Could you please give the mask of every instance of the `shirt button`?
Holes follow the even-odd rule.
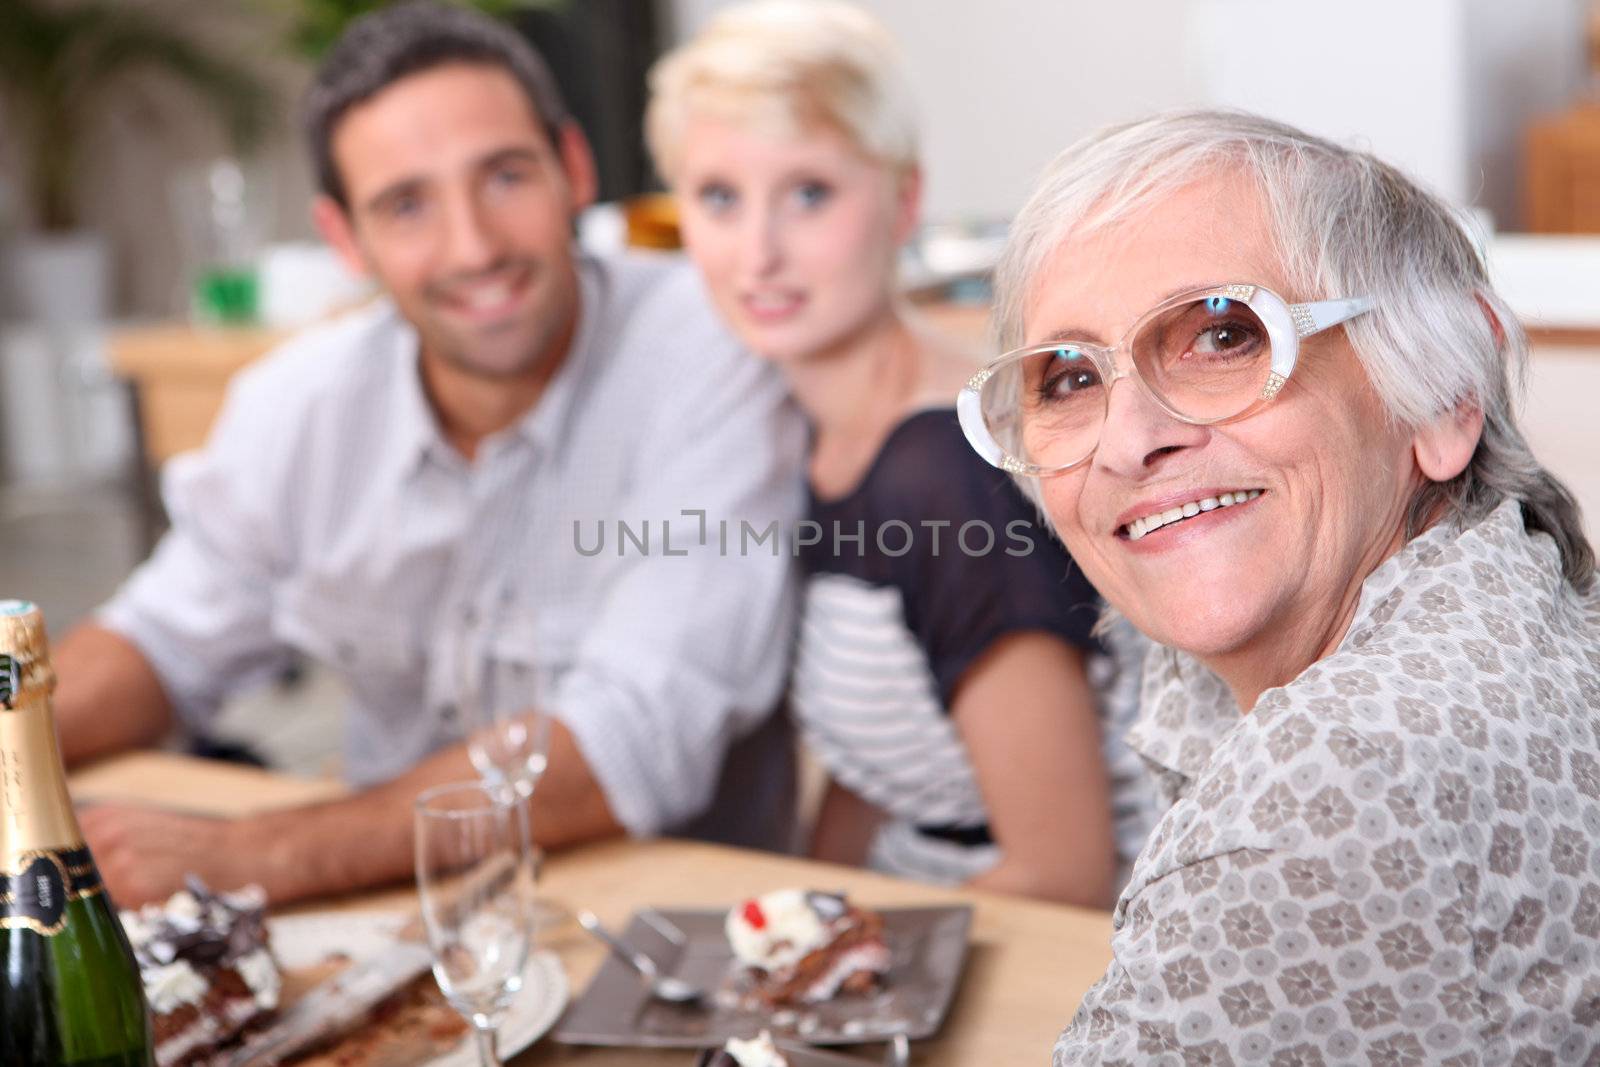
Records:
[[[338,660],[344,664],[349,664],[355,661],[356,655],[356,651],[352,643],[347,640],[340,640],[335,647],[335,654]]]
[[[458,716],[457,706],[453,703],[445,703],[439,707],[439,715],[442,720],[446,722],[454,722]]]

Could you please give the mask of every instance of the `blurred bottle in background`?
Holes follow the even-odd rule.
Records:
[[[257,323],[260,309],[259,261],[262,247],[272,224],[270,176],[262,166],[231,159],[221,159],[180,171],[172,182],[172,205],[182,240],[190,315],[199,323],[218,325],[246,325]]]

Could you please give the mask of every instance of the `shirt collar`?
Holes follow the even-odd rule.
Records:
[[[1241,720],[1241,712],[1229,688],[1194,656],[1158,645],[1145,660],[1139,717],[1127,734],[1127,744],[1142,756],[1165,769],[1193,780],[1209,763],[1215,748]],[[1416,576],[1425,575],[1443,561],[1449,545],[1462,533],[1448,521],[1439,523],[1413,539],[1383,563],[1363,582],[1355,614],[1335,653],[1362,643],[1393,611],[1385,605]],[[1521,531],[1520,504],[1508,499],[1474,529],[1474,533],[1495,537]]]
[[[544,451],[556,451],[564,439],[582,365],[587,362],[600,316],[597,312],[605,287],[599,264],[590,257],[575,254],[574,263],[578,278],[579,303],[577,324],[562,363],[535,405],[510,427],[490,438],[485,444],[513,437]],[[393,378],[398,455],[408,476],[415,473],[430,458],[445,464],[460,463],[462,459],[444,437],[423,386],[420,364],[420,342],[415,329],[391,304],[390,311],[398,325],[395,356],[400,368]]]
[[[392,407],[396,437],[396,460],[402,464],[402,473],[412,475],[430,455],[441,456],[450,449],[440,432],[437,419],[426,397],[421,376],[419,339],[415,329],[391,303],[389,310],[395,321],[394,346],[391,356],[397,366],[391,377]]]
[[[536,404],[508,430],[543,454],[557,451],[568,437],[567,428],[579,382],[584,378],[586,364],[592,358],[601,305],[605,297],[605,282],[598,261],[574,251],[574,265],[578,281],[578,315],[572,338],[562,362]]]
[[[1158,645],[1146,657],[1141,692],[1139,717],[1127,733],[1127,744],[1142,757],[1163,768],[1189,778],[1196,777],[1209,762],[1216,745],[1240,720],[1240,713],[1230,691],[1220,678],[1189,654]]]

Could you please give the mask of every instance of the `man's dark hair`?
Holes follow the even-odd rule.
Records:
[[[499,67],[511,75],[522,88],[537,119],[543,123],[553,146],[558,144],[559,129],[569,116],[555,79],[542,58],[513,28],[489,16],[460,6],[424,0],[409,0],[369,13],[352,22],[324,58],[305,99],[305,130],[320,190],[348,209],[350,205],[332,153],[332,135],[344,114],[404,77],[449,64],[462,63]]]

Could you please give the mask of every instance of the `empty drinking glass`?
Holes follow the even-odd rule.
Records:
[[[526,648],[515,647],[519,636],[512,632],[504,597],[475,624],[467,626],[458,647],[457,675],[458,699],[470,755],[476,769],[486,781],[508,783],[524,801],[531,797],[547,765],[550,722],[540,707],[539,677]]]
[[[486,783],[510,788],[522,802],[517,811],[532,874],[537,879],[542,855],[532,835],[530,801],[547,765],[551,721],[543,709],[542,678],[527,644],[533,640],[523,617],[512,611],[510,595],[504,595],[465,627],[456,650],[457,699],[471,762]],[[566,918],[561,910],[541,901],[533,908],[536,926],[552,925]]]
[[[434,958],[433,973],[447,1001],[473,1025],[482,1067],[500,1067],[494,1036],[506,1009],[522,985],[522,974],[530,952],[530,914],[533,903],[532,868],[527,861],[524,832],[517,813],[522,801],[504,785],[470,782],[439,786],[421,793],[415,804],[416,873],[422,912]]]

